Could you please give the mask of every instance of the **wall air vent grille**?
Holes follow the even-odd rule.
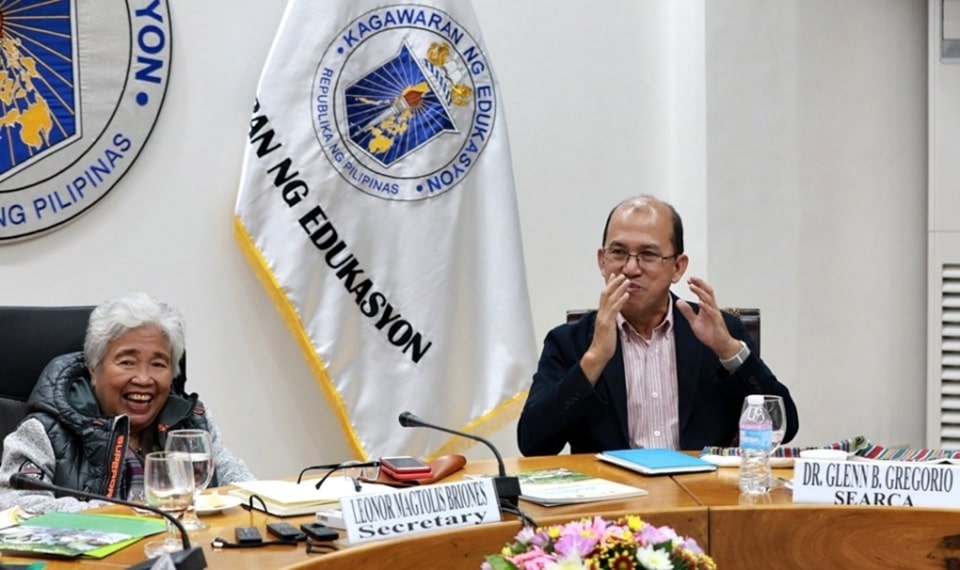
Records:
[[[940,435],[942,448],[960,448],[960,264],[943,264],[942,269],[941,340],[940,377],[941,384],[940,393]]]

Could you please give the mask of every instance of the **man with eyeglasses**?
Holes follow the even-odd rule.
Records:
[[[755,353],[753,342],[740,319],[720,310],[710,284],[695,276],[686,281],[700,303],[679,299],[669,288],[683,277],[689,261],[683,249],[683,228],[680,216],[672,206],[649,195],[621,201],[608,215],[597,260],[604,283],[597,309],[575,322],[557,327],[548,333],[530,391],[518,424],[518,445],[523,456],[559,454],[569,442],[571,453],[592,453],[606,450],[647,447],[699,450],[706,446],[727,446],[735,442],[743,400],[750,393],[782,395],[787,418],[784,442],[791,441],[798,429],[798,413],[788,390]]]

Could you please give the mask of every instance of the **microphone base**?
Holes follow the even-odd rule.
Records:
[[[495,489],[501,506],[505,501],[516,507],[521,493],[519,479],[515,476],[498,476],[493,478]]]
[[[207,565],[202,547],[198,546],[194,546],[188,549],[169,553],[174,565],[177,570],[202,570],[208,567]],[[129,567],[127,570],[150,570],[158,559],[158,556]]]

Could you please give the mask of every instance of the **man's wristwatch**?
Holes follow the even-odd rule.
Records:
[[[735,355],[729,359],[721,359],[720,362],[727,371],[732,372],[741,366],[747,359],[751,353],[751,352],[747,344],[743,340],[740,341],[741,346],[741,350]]]

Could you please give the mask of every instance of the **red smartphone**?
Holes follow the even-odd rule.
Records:
[[[380,461],[382,469],[389,475],[395,479],[402,480],[428,478],[432,476],[432,468],[427,464],[418,458],[411,456],[392,456],[390,457],[381,457]]]

